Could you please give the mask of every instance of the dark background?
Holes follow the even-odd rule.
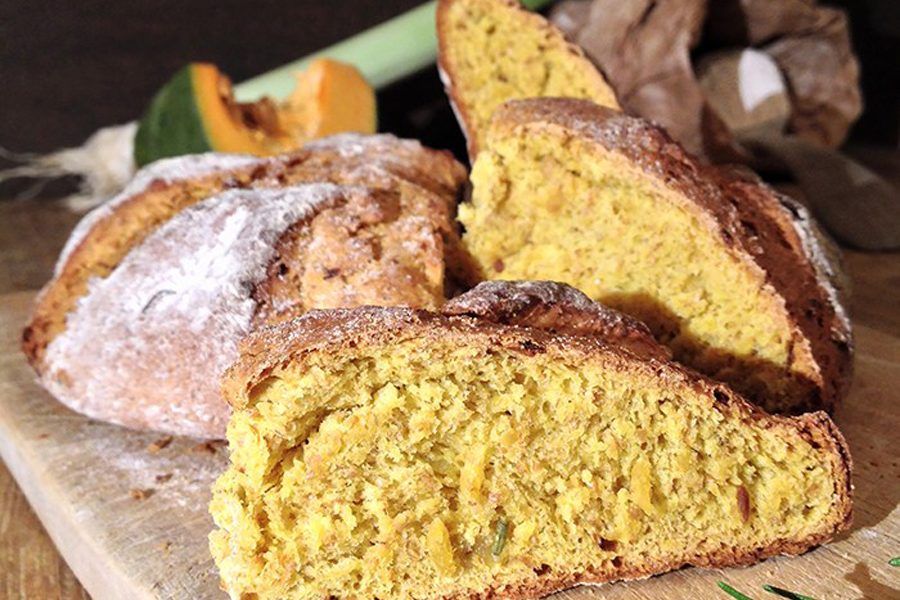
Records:
[[[41,152],[79,144],[97,128],[138,118],[153,93],[179,68],[191,60],[213,61],[237,82],[313,52],[416,6],[422,0],[273,0],[250,2],[211,0],[31,0],[0,0],[0,146],[14,152]],[[854,130],[852,141],[897,147],[900,113],[900,0],[845,0],[828,4],[842,5],[850,11],[855,45],[863,63],[863,82],[867,111]],[[433,68],[379,93],[380,129],[422,138],[427,143],[460,151],[463,147]],[[0,191],[14,191],[15,184],[6,183]]]
[[[78,145],[97,128],[138,118],[151,96],[185,63],[200,60],[214,62],[236,83],[306,55],[417,6],[422,0],[306,0],[241,2],[214,0],[152,0],[134,1],[74,0],[35,0],[31,2],[0,0],[0,146],[12,151],[46,151],[67,145]],[[387,98],[379,98],[381,107],[407,108],[443,100],[436,75],[431,68],[397,91],[386,90]],[[396,125],[398,110],[382,111],[382,129]]]

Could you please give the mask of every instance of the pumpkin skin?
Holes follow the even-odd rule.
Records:
[[[134,143],[134,160],[139,167],[161,158],[212,151],[250,154],[262,156],[276,154],[298,148],[311,139],[341,132],[375,133],[377,127],[375,93],[359,72],[352,66],[329,59],[317,59],[311,63],[308,69],[298,75],[298,83],[293,93],[281,104],[265,97],[254,103],[239,103],[234,100],[231,82],[216,66],[208,63],[192,63],[180,70],[154,97],[139,124]]]

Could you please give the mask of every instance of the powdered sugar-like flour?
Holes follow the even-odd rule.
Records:
[[[55,275],[59,274],[73,252],[97,223],[111,215],[119,205],[144,191],[155,181],[169,183],[180,180],[185,180],[211,173],[215,171],[237,169],[250,166],[268,160],[253,156],[234,154],[206,153],[159,160],[141,169],[120,193],[85,215],[72,232],[64,247],[56,264]]]
[[[235,190],[207,199],[177,214],[131,251],[109,277],[91,279],[89,288],[67,320],[67,328],[47,348],[47,364],[51,367],[44,379],[45,387],[67,405],[90,416],[130,426],[152,428],[179,434],[210,437],[222,435],[229,411],[220,396],[218,377],[237,356],[237,343],[249,331],[256,304],[251,297],[254,284],[264,277],[278,237],[293,224],[338,201],[355,188],[325,184],[311,184],[273,190]]]

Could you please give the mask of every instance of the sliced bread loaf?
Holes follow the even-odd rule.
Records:
[[[644,320],[658,338],[672,349],[675,359],[732,386],[770,411],[798,412],[833,408],[847,387],[851,364],[851,329],[830,279],[834,272],[825,259],[814,225],[805,210],[748,174],[701,165],[657,126],[586,101],[567,99],[535,99],[510,102],[496,113],[488,138],[473,167],[471,201],[460,206],[459,217],[466,230],[462,241],[474,260],[481,279],[549,279],[569,283],[596,299]]]
[[[295,320],[256,331],[225,378],[224,391],[235,410],[228,431],[231,464],[215,486],[210,510],[218,528],[209,537],[224,588],[233,598],[286,599],[341,598],[533,598],[580,583],[639,578],[692,564],[710,567],[745,564],[781,553],[801,553],[847,527],[851,509],[850,459],[842,436],[823,412],[793,418],[769,416],[720,385],[666,360],[642,326],[556,284],[494,284],[452,301],[442,314],[398,308],[313,311]]]

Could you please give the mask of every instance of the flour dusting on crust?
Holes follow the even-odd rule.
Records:
[[[849,318],[845,309],[839,283],[842,275],[839,262],[839,251],[820,229],[806,207],[783,194],[778,194],[778,199],[785,211],[792,216],[791,222],[816,273],[816,277],[821,288],[824,289],[839,321],[840,326],[835,332],[840,338],[852,346],[852,330]]]
[[[450,152],[426,148],[417,140],[404,139],[388,134],[366,135],[351,133],[344,133],[313,141],[304,146],[304,150],[320,151],[331,150],[344,159],[363,156],[372,157],[372,162],[403,178],[418,182],[431,191],[454,197],[462,184],[467,178],[467,172],[463,166],[455,160]]]
[[[42,382],[56,397],[80,413],[134,427],[149,427],[173,433],[209,437],[223,434],[228,412],[219,395],[219,375],[237,356],[237,342],[249,331],[256,304],[251,296],[255,284],[264,277],[275,250],[275,242],[286,229],[361,188],[323,184],[311,184],[275,190],[233,190],[205,200],[179,213],[131,251],[109,277],[90,280],[89,290],[69,316],[66,330],[47,347],[47,364],[52,366]],[[134,396],[134,390],[145,390],[140,398]]]
[[[559,334],[594,337],[611,344],[624,347],[639,356],[667,360],[671,358],[669,351],[654,339],[650,330],[643,322],[592,300],[582,292],[566,284],[549,281],[513,281],[495,280],[480,283],[472,289],[446,303],[440,312],[445,315],[465,315],[501,324],[545,329]]]
[[[58,276],[74,250],[97,223],[111,215],[120,204],[145,191],[155,180],[169,183],[180,180],[186,180],[221,170],[230,170],[250,166],[268,160],[247,155],[212,153],[206,153],[159,160],[139,170],[128,185],[118,194],[84,216],[73,231],[66,243],[57,262],[54,274]]]

